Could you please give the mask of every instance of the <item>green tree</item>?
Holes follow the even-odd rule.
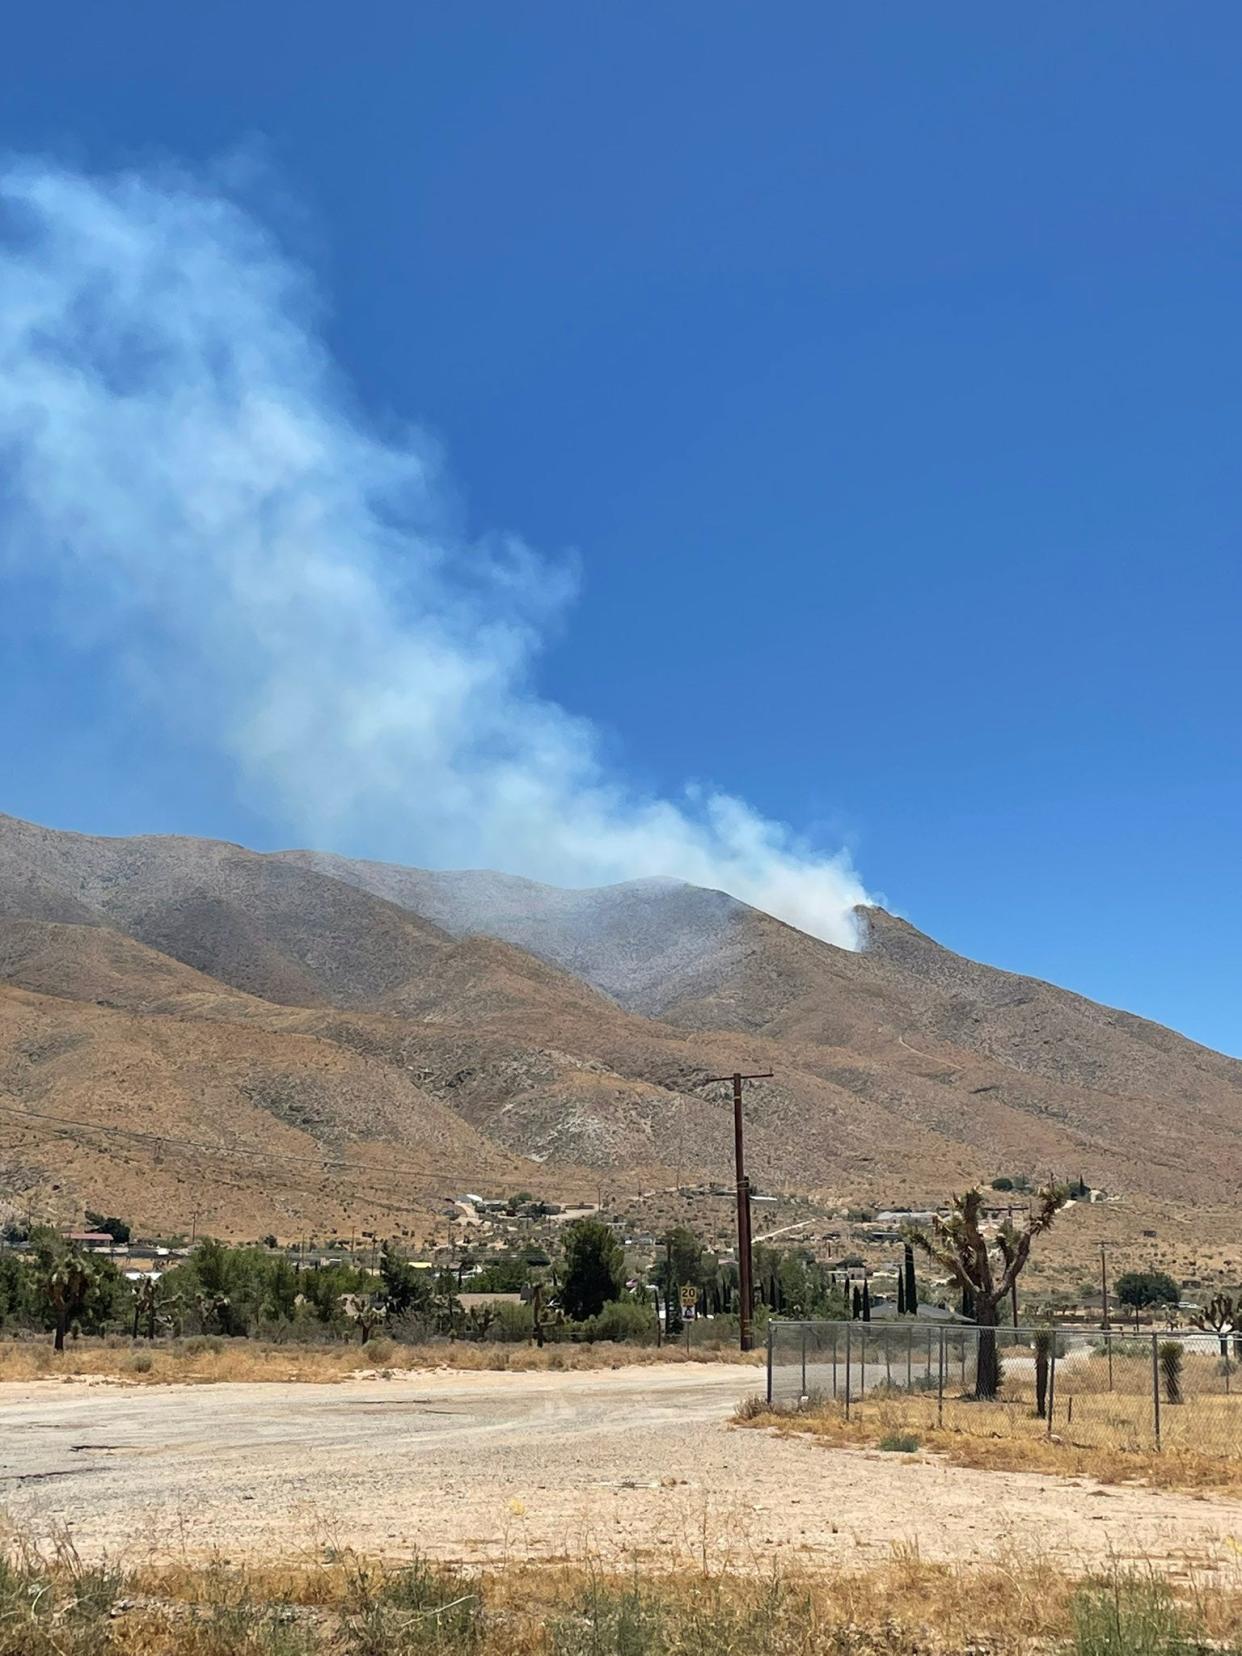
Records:
[[[607,1302],[621,1298],[624,1280],[624,1258],[622,1248],[610,1227],[598,1219],[584,1218],[567,1225],[563,1244],[564,1262],[560,1288],[560,1301],[566,1315],[576,1320],[585,1320],[598,1315]]]
[[[670,1227],[657,1241],[657,1253],[650,1280],[657,1286],[666,1307],[666,1330],[670,1335],[679,1332],[682,1326],[680,1307],[680,1292],[683,1285],[701,1288],[712,1273],[706,1260],[703,1240],[689,1227],[678,1225]],[[757,1265],[755,1274],[757,1282],[761,1280],[761,1272]]]
[[[1116,1279],[1115,1292],[1119,1301],[1134,1311],[1136,1326],[1140,1310],[1156,1306],[1176,1307],[1180,1301],[1181,1291],[1178,1283],[1167,1273],[1155,1269],[1125,1272]]]
[[[417,1270],[398,1246],[390,1240],[382,1249],[379,1264],[382,1302],[389,1319],[411,1313],[429,1313],[434,1295],[434,1285],[430,1278],[432,1273]]]
[[[482,1267],[469,1281],[469,1291],[487,1293],[520,1292],[531,1279],[531,1266],[526,1259],[519,1256],[508,1256],[485,1262]]]
[[[116,1217],[103,1215],[86,1209],[85,1218],[88,1228],[110,1235],[118,1245],[128,1244],[131,1237],[131,1226],[125,1221]]]
[[[26,1262],[13,1253],[7,1251],[0,1252],[0,1328],[10,1323],[21,1324],[29,1321],[33,1310],[30,1272]]]

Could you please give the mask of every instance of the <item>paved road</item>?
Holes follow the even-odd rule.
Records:
[[[64,1527],[85,1556],[122,1552],[129,1557],[314,1555],[333,1545],[402,1557],[414,1551],[466,1561],[593,1556],[723,1562],[767,1568],[775,1558],[809,1565],[887,1557],[896,1541],[915,1541],[927,1557],[974,1558],[1015,1542],[1082,1563],[1112,1554],[1242,1567],[1227,1538],[1242,1531],[1242,1505],[1016,1474],[983,1473],[876,1453],[830,1451],[725,1424],[737,1401],[763,1381],[755,1368],[672,1366],[583,1373],[447,1374],[323,1385],[272,1383],[129,1388],[77,1382],[0,1386],[0,1503],[14,1520],[37,1534]]]

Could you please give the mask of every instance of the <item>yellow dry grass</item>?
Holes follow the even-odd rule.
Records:
[[[68,1656],[105,1649],[119,1656],[216,1656],[224,1653],[470,1651],[479,1656],[594,1656],[625,1650],[639,1656],[679,1656],[711,1650],[770,1656],[943,1656],[964,1651],[1010,1656],[1083,1646],[1071,1642],[1084,1591],[1125,1606],[1161,1606],[1199,1641],[1231,1649],[1242,1636],[1242,1593],[1203,1574],[1168,1585],[1155,1569],[1120,1569],[1094,1580],[1074,1576],[1041,1558],[1007,1554],[969,1568],[930,1563],[904,1548],[878,1568],[761,1577],[708,1570],[606,1572],[589,1564],[504,1568],[473,1574],[415,1565],[412,1574],[347,1553],[314,1562],[249,1567],[177,1565],[118,1574],[111,1588],[125,1608],[104,1623],[111,1641],[105,1646],[73,1643],[74,1620],[66,1619],[52,1648]],[[18,1602],[19,1615],[46,1585],[88,1601],[72,1551],[63,1548],[45,1563],[26,1546],[13,1554],[30,1588]],[[458,1640],[447,1621],[440,1633],[420,1618],[437,1617],[436,1605],[469,1620]],[[1134,1649],[1125,1641],[1108,1645],[1109,1652]],[[1152,1643],[1143,1650],[1193,1648]]]
[[[937,1424],[935,1402],[913,1398],[869,1398],[852,1410],[848,1422],[841,1404],[819,1404],[796,1413],[748,1410],[736,1417],[737,1424],[774,1430],[784,1436],[808,1438],[828,1447],[867,1448],[906,1438],[916,1440],[918,1451],[940,1455],[953,1464],[983,1470],[1036,1472],[1066,1477],[1088,1477],[1102,1483],[1144,1483],[1161,1488],[1242,1494],[1242,1459],[1200,1451],[1183,1442],[1167,1443],[1163,1450],[1129,1445],[1127,1440],[1111,1443],[1077,1442],[1047,1428],[1028,1408],[945,1400],[943,1424]]]
[[[730,1346],[693,1346],[688,1354],[683,1346],[670,1344],[660,1348],[619,1344],[548,1344],[542,1350],[532,1345],[476,1342],[451,1342],[414,1346],[377,1338],[364,1345],[335,1344],[319,1346],[201,1337],[167,1343],[72,1341],[63,1353],[55,1354],[49,1341],[11,1341],[0,1344],[0,1383],[66,1379],[97,1379],[139,1385],[245,1382],[330,1382],[440,1369],[511,1372],[593,1370],[666,1363],[762,1362],[761,1354],[742,1354]]]

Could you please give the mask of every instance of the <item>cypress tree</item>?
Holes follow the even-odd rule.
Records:
[[[870,1299],[869,1286],[865,1278],[862,1289],[861,1303],[862,1319],[866,1322],[870,1322],[871,1318],[871,1303]]]
[[[905,1314],[905,1284],[904,1271],[899,1271],[897,1277],[897,1312],[899,1316]]]
[[[912,1243],[906,1243],[904,1250],[905,1308],[908,1313],[913,1314],[917,1312],[919,1304],[915,1269],[914,1249]]]
[[[852,1291],[852,1317],[856,1320],[861,1316],[862,1310],[862,1298],[861,1291],[856,1284]]]

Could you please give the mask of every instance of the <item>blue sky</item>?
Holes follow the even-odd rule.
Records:
[[[423,427],[446,457],[436,507],[456,538],[512,530],[549,559],[575,561],[580,591],[547,622],[528,674],[542,697],[597,725],[602,762],[647,796],[677,798],[687,779],[725,789],[828,853],[846,844],[866,886],[950,946],[1164,1020],[1214,1045],[1242,1053],[1238,619],[1239,115],[1235,76],[1242,20],[1222,3],[1180,13],[1153,5],[847,8],[371,6],[362,22],[328,6],[80,7],[72,20],[26,8],[8,26],[4,143],[92,173],[177,162],[199,172],[243,152],[229,185],[319,283],[326,342],[369,421]],[[212,833],[265,846],[305,837],[303,820],[240,773],[236,754],[134,694],[113,620],[65,613],[29,563],[0,586],[10,695],[0,709],[1,808],[71,828]],[[392,851],[356,822],[334,833],[345,849]]]

